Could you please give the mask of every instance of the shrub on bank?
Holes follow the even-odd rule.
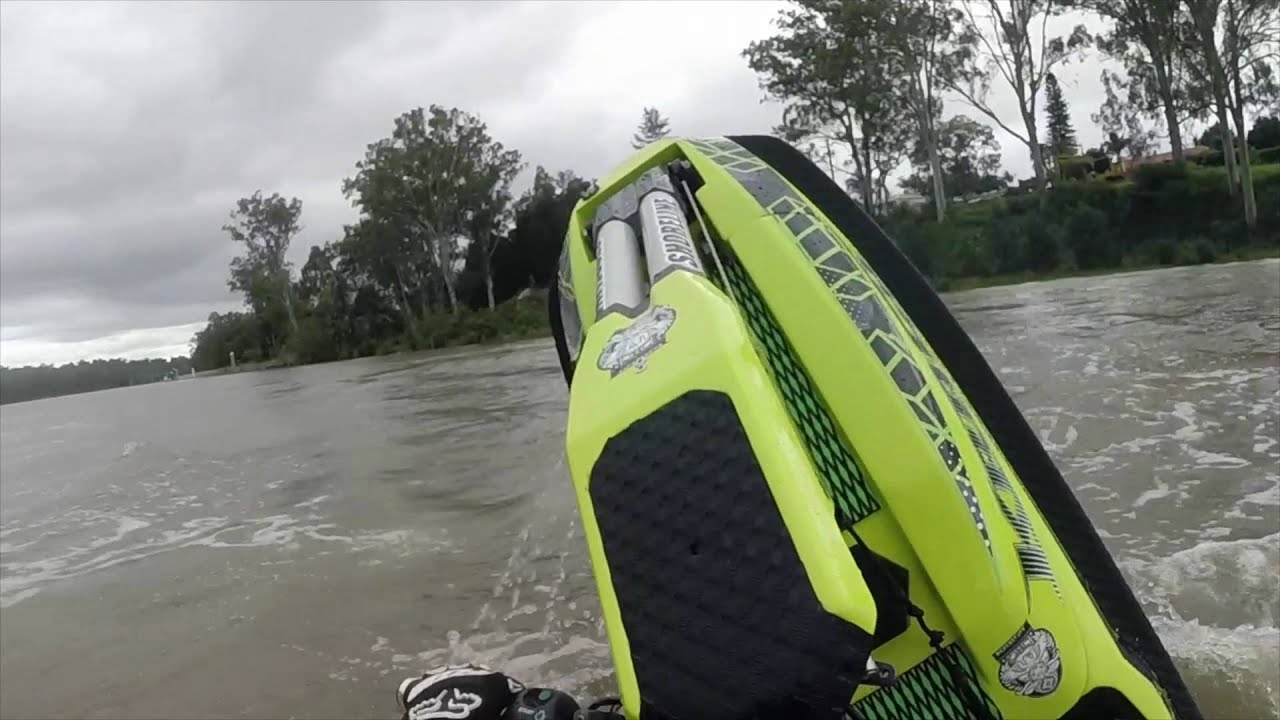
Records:
[[[1235,254],[1236,249],[1251,242],[1280,243],[1280,163],[1253,167],[1254,189],[1259,218],[1251,239],[1240,214],[1240,197],[1228,193],[1225,168],[1187,164],[1146,165],[1136,169],[1129,180],[1110,182],[1099,179],[1059,180],[1045,195],[1010,195],[986,202],[949,207],[947,220],[939,224],[921,213],[898,213],[884,224],[913,263],[939,287],[952,285],[947,278],[1002,276],[1030,272],[1044,274],[1059,270],[1095,270],[1109,267],[1204,263]]]

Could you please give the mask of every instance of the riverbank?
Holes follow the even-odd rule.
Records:
[[[260,362],[243,363],[234,368],[227,367],[197,373],[196,378],[326,363],[371,356],[387,356],[478,347],[490,347],[550,337],[551,331],[546,311],[546,292],[539,290],[490,310],[465,311],[455,315],[432,315],[417,323],[420,345],[416,347],[408,336],[394,338],[378,347],[377,352],[316,362],[302,362],[286,357]],[[1145,263],[1087,270],[1057,270],[1045,273],[1022,272],[980,277],[947,278],[935,287],[940,294],[1012,285],[1043,282],[1076,277],[1100,277],[1191,265],[1217,265],[1280,258],[1280,246],[1246,246],[1219,256],[1208,262]]]
[[[1098,178],[1060,181],[1042,194],[1012,194],[979,202],[949,206],[944,221],[936,221],[930,208],[896,208],[878,221],[917,268],[941,291],[1043,279],[1270,256],[1280,244],[1280,163],[1255,167],[1257,223],[1248,229],[1239,213],[1239,199],[1229,192],[1223,167],[1142,165],[1127,179],[1115,182]]]
[[[368,339],[356,344],[343,342],[343,333],[317,333],[318,325],[310,318],[303,320],[304,331],[277,356],[266,360],[238,362],[235,367],[225,366],[198,372],[195,377],[206,377],[327,363],[369,357],[459,348],[469,346],[491,346],[550,336],[551,331],[546,309],[547,291],[528,290],[492,309],[461,309],[455,313],[439,311],[402,319],[408,330],[376,340]]]
[[[1028,283],[1043,282],[1068,278],[1103,276],[1198,264],[1212,265],[1280,258],[1280,245],[1267,246],[1247,246],[1221,255],[1208,262],[1168,263],[1137,262],[1122,266],[1084,270],[1069,270],[1061,269],[1044,273],[1037,273],[1028,271],[990,276],[946,278],[936,284],[937,292],[951,292]]]

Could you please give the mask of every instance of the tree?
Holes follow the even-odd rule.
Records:
[[[862,17],[876,19],[885,26],[876,34],[884,39],[885,47],[893,56],[895,67],[900,67],[905,79],[900,95],[904,104],[910,111],[916,134],[916,146],[921,150],[929,168],[926,176],[931,180],[936,219],[941,222],[945,216],[947,193],[943,180],[946,175],[939,152],[940,138],[938,123],[942,113],[942,90],[955,81],[961,64],[968,61],[971,50],[967,45],[974,40],[957,32],[962,15],[946,0],[900,0],[888,3],[877,0],[859,0],[845,3],[846,7],[860,3]]]
[[[1088,157],[1092,159],[1091,169],[1093,173],[1101,174],[1106,173],[1110,168],[1112,164],[1111,155],[1113,154],[1108,150],[1101,147],[1088,149],[1085,153]]]
[[[233,352],[238,362],[251,362],[263,359],[259,334],[261,326],[253,316],[247,313],[233,312],[221,314],[216,312],[209,315],[206,326],[196,333],[191,342],[191,357],[194,368],[199,371],[209,370],[228,366]]]
[[[978,56],[984,63],[969,65],[948,85],[970,105],[984,114],[1026,145],[1031,156],[1037,187],[1044,189],[1047,175],[1037,128],[1037,101],[1047,75],[1055,66],[1069,61],[1083,52],[1093,40],[1084,25],[1077,25],[1067,37],[1049,37],[1046,32],[1048,20],[1068,9],[1067,0],[962,0],[964,35],[977,39]],[[998,75],[1013,89],[1023,129],[1017,131],[993,109],[987,98],[993,73]]]
[[[1181,51],[1185,53],[1190,68],[1196,68],[1197,76],[1209,90],[1217,115],[1218,126],[1222,131],[1221,139],[1228,178],[1228,190],[1233,196],[1238,190],[1238,177],[1235,167],[1234,141],[1230,131],[1226,76],[1215,36],[1222,0],[1179,0],[1187,15],[1182,34]]]
[[[494,258],[495,284],[502,284],[514,291],[526,287],[547,287],[554,277],[557,258],[566,233],[571,212],[578,201],[594,191],[595,184],[565,169],[554,174],[538,165],[531,186],[514,205],[514,227]]]
[[[669,134],[669,120],[661,116],[657,108],[645,107],[642,112],[642,119],[638,126],[637,132],[633,135],[632,144],[633,149],[639,149],[665,137]]]
[[[1118,163],[1122,161],[1121,152],[1127,148],[1130,157],[1136,158],[1148,155],[1158,134],[1143,123],[1144,112],[1120,96],[1116,91],[1124,85],[1124,81],[1109,70],[1104,70],[1101,76],[1105,95],[1104,104],[1090,118],[1109,136],[1105,145]]]
[[[774,18],[779,34],[750,44],[742,53],[768,96],[787,102],[779,132],[791,142],[814,137],[825,138],[846,145],[853,167],[850,174],[868,212],[876,212],[887,180],[885,167],[895,167],[905,155],[911,138],[902,131],[912,126],[900,98],[903,70],[885,36],[885,23],[866,16],[879,6],[860,3],[832,3],[821,0],[795,0]]]
[[[939,153],[947,192],[950,197],[963,197],[1006,187],[1012,179],[1008,173],[999,174],[1000,159],[999,146],[991,127],[959,114],[938,125]],[[926,152],[921,142],[917,142],[910,157],[917,171],[901,182],[903,188],[924,194],[933,184]]]
[[[1117,163],[1122,162],[1122,152],[1132,144],[1132,138],[1121,136],[1114,132],[1109,132],[1107,140],[1104,142],[1103,147],[1110,157]]]
[[[286,334],[278,329],[277,309],[283,307],[289,329],[296,332],[298,324],[292,301],[292,283],[286,255],[292,238],[300,230],[301,202],[297,197],[287,200],[276,193],[264,198],[260,190],[251,196],[240,199],[230,215],[231,221],[222,228],[236,242],[244,246],[245,254],[232,259],[229,286],[232,290],[244,293],[246,301],[260,321],[265,321],[270,329],[270,341],[278,347]]]
[[[502,173],[494,169],[508,160],[489,135],[487,127],[477,116],[454,108],[448,109],[433,105],[428,112],[416,107],[396,119],[392,135],[369,145],[355,175],[344,182],[343,190],[365,217],[384,226],[381,230],[402,234],[415,250],[412,260],[417,275],[434,274],[445,291],[451,311],[459,311],[455,286],[458,249],[479,203],[477,199],[492,191]]]
[[[188,376],[192,368],[191,361],[185,357],[174,357],[167,359],[156,358],[136,360],[114,359],[98,359],[54,366],[44,364],[36,366],[0,367],[0,404],[14,403],[64,395],[151,383]]]
[[[1280,0],[1226,0],[1223,22],[1225,52],[1221,54],[1227,83],[1228,103],[1236,137],[1241,138],[1239,164],[1245,224],[1252,229],[1257,225],[1257,207],[1253,182],[1252,163],[1248,147],[1245,114],[1250,106],[1263,105],[1280,96],[1276,72],[1270,61],[1279,56],[1274,47],[1280,37]]]
[[[1162,115],[1175,163],[1186,160],[1182,137],[1182,124],[1192,118],[1200,117],[1206,109],[1205,103],[1194,100],[1197,93],[1191,86],[1193,79],[1184,53],[1179,52],[1179,36],[1184,22],[1182,5],[1174,0],[1081,0],[1082,6],[1112,21],[1113,25],[1109,33],[1099,39],[1098,46],[1105,53],[1122,64],[1128,77],[1128,104],[1149,117]]]
[[[1263,149],[1280,147],[1280,117],[1274,116],[1270,117],[1260,117],[1255,120],[1252,128],[1247,135],[1247,143],[1256,148]]]
[[[523,167],[520,153],[515,150],[505,150],[501,143],[493,142],[483,148],[473,186],[469,189],[471,206],[468,214],[467,229],[471,243],[475,245],[485,284],[489,309],[495,308],[492,262],[493,255],[504,235],[511,218],[511,200],[510,187],[516,175]]]
[[[429,261],[429,255],[410,234],[402,231],[399,224],[385,217],[363,217],[354,224],[344,226],[344,235],[337,245],[338,269],[347,277],[352,279],[354,287],[370,288],[381,298],[382,304],[399,312],[402,316],[405,330],[410,331],[413,325],[414,298],[422,315],[427,313],[432,293],[429,284],[435,275],[434,265]]]
[[[1272,61],[1278,56],[1275,48],[1276,18],[1280,11],[1280,0],[1181,0],[1188,16],[1187,29],[1180,49],[1190,58],[1189,66],[1196,68],[1201,81],[1210,88],[1222,136],[1223,153],[1231,192],[1240,191],[1246,225],[1251,229],[1256,225],[1257,215],[1250,158],[1245,146],[1237,159],[1237,139],[1245,139],[1245,113],[1248,106],[1273,102],[1280,94]]]
[[[1069,109],[1056,78],[1052,73],[1047,73],[1045,83],[1045,91],[1046,133],[1049,139],[1048,145],[1054,156],[1073,155],[1078,154],[1078,145],[1074,129],[1071,123]]]
[[[1204,130],[1196,139],[1196,144],[1205,147],[1221,152],[1223,147],[1223,142],[1222,125],[1216,122]]]

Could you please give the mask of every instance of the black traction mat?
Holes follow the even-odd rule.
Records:
[[[592,471],[589,488],[640,691],[642,720],[743,720],[758,718],[835,719],[851,698],[866,665],[872,637],[865,631],[825,611],[818,601],[729,396],[718,392],[697,390],[686,393],[633,424],[608,441]]]

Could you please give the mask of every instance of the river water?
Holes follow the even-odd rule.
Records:
[[[3,717],[395,718],[394,687],[401,676],[447,660],[492,663],[525,680],[597,695],[610,691],[610,661],[561,448],[567,396],[549,340],[496,348],[399,357],[182,381],[6,406],[0,412],[0,710]],[[1280,713],[1280,261],[1054,281],[953,294],[947,300],[999,373],[1070,481],[1145,605],[1203,707],[1211,717],[1258,718]]]

